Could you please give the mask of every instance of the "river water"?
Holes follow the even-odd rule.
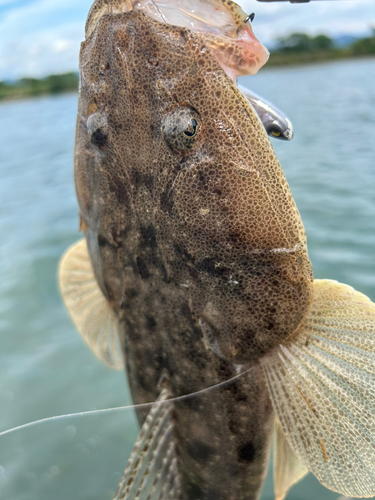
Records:
[[[0,108],[0,330],[0,431],[45,417],[130,404],[124,373],[110,371],[93,357],[75,331],[61,302],[56,285],[57,262],[64,250],[79,238],[77,212],[72,173],[72,161],[77,95],[65,95],[24,101],[1,103]],[[375,58],[312,66],[264,70],[258,76],[241,79],[243,83],[275,103],[289,115],[295,127],[295,137],[291,143],[273,141],[305,224],[315,277],[335,279],[349,284],[375,300],[375,86]],[[138,432],[134,416],[131,410],[109,414],[75,417],[45,423],[0,437],[0,498],[6,500],[111,500]],[[335,499],[338,495],[328,491],[310,475],[290,491],[288,498],[295,500]],[[272,478],[268,476],[261,498],[272,500]]]

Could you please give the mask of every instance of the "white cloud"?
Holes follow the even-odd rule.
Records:
[[[355,34],[368,32],[371,25],[375,20],[375,9],[374,0],[361,0],[319,1],[302,4],[290,4],[289,2],[265,3],[252,0],[240,0],[239,3],[245,12],[255,12],[254,31],[258,38],[268,43],[278,37],[293,32],[305,32],[311,34],[325,33],[329,35],[342,34]]]
[[[49,74],[78,70],[79,45],[84,36],[84,26],[87,13],[93,0],[35,0],[21,7],[17,6],[16,0],[0,0],[0,6],[8,6],[0,21],[0,80],[28,76],[40,77]],[[255,12],[254,32],[260,40],[268,44],[279,36],[298,31],[314,34],[322,32],[332,35],[339,33],[360,33],[365,31],[375,19],[374,0],[320,1],[297,5],[288,2],[262,3],[255,0],[238,0],[244,12]]]
[[[91,4],[90,0],[53,0],[37,0],[25,6],[7,11],[0,21],[0,80],[18,78],[24,76],[31,76],[40,77],[53,73],[59,73],[78,70],[78,57],[80,41],[84,38],[84,27],[85,17]]]
[[[52,47],[54,52],[57,53],[63,53],[70,49],[72,47],[73,43],[73,41],[71,40],[63,39],[59,39],[54,42]]]

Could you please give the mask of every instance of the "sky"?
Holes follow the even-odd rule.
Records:
[[[41,77],[51,74],[55,74],[78,70],[78,57],[80,41],[84,39],[84,26],[87,13],[93,0],[0,0],[0,80],[9,80],[22,77]],[[261,3],[255,0],[236,0],[246,13],[255,12],[256,16],[253,26],[254,33],[266,46],[271,45],[276,38],[294,32],[305,32],[313,35],[323,33],[332,36],[346,34],[365,35],[370,32],[371,26],[375,27],[375,0],[338,0],[314,1],[307,4],[291,4],[287,2]]]

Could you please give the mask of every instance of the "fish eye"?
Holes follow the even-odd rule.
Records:
[[[193,130],[192,131],[189,129],[184,130],[183,133],[186,137],[193,137],[197,134],[198,130],[198,122],[194,119],[192,119],[190,123]]]
[[[195,109],[189,106],[178,106],[178,107],[169,112],[164,118],[163,127],[163,132],[166,142],[171,149],[175,151],[184,151],[192,149],[196,143],[200,134],[202,122],[200,115]]]
[[[277,123],[273,122],[272,124],[267,126],[266,129],[267,132],[269,136],[274,137],[280,139],[284,139],[284,131],[281,126]]]

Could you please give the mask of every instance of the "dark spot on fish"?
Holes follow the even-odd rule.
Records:
[[[170,214],[173,208],[174,204],[173,195],[173,190],[172,193],[166,192],[160,195],[160,206],[162,211]]]
[[[190,397],[177,403],[179,407],[183,407],[187,408],[191,411],[196,412],[198,413],[202,411],[202,406],[201,401],[199,398],[195,397]],[[184,395],[189,394],[190,390],[189,390],[188,386],[184,389],[183,385],[182,387],[179,387],[179,394]]]
[[[186,486],[187,498],[190,500],[223,500],[223,493],[215,489],[210,489],[208,490],[200,485],[195,483],[191,483]]]
[[[136,289],[132,288],[127,288],[124,293],[127,298],[132,299],[137,297],[138,295],[138,291]]]
[[[231,383],[233,384],[228,384],[228,386],[227,391],[231,392],[235,397],[236,401],[240,402],[244,402],[248,401],[248,397],[246,393],[242,390],[241,389],[239,385],[235,383]],[[233,373],[230,375],[233,376]]]
[[[230,233],[229,236],[229,240],[233,243],[241,243],[241,242],[243,239],[243,237],[238,233]]]
[[[248,442],[238,448],[238,457],[240,461],[251,462],[254,460],[256,452],[252,442]]]
[[[156,327],[157,324],[154,318],[148,315],[146,315],[146,323],[148,328],[152,328]]]
[[[152,189],[154,181],[152,175],[142,174],[142,173],[138,171],[134,171],[132,176],[133,184],[135,187],[139,186],[143,187],[144,186],[150,188],[148,189]]]
[[[204,497],[208,500],[220,500],[223,498],[222,495],[219,491],[212,489],[210,489],[207,493],[206,497]]]
[[[109,241],[103,236],[99,234],[98,237],[98,244],[100,248],[102,248],[106,246],[110,245]]]
[[[225,360],[223,359],[219,359],[219,367],[218,367],[220,379],[222,380],[226,380],[230,378],[234,375],[233,365],[229,363]],[[228,385],[232,386],[232,383]],[[234,386],[237,384],[233,384]]]
[[[185,316],[190,319],[191,315],[191,311],[189,306],[185,301],[181,306],[180,310],[182,315]]]
[[[167,269],[162,261],[158,261],[160,262],[160,268],[162,276],[164,283],[170,283],[170,279],[168,275]]]
[[[219,273],[215,265],[215,261],[211,259],[207,258],[205,259],[199,263],[198,268],[202,271],[204,271],[213,276],[217,276],[220,274]]]
[[[187,252],[182,248],[177,245],[174,245],[174,249],[175,251],[185,262],[189,262],[194,263],[194,258]]]
[[[198,460],[200,462],[206,462],[211,456],[213,452],[212,448],[207,445],[201,441],[194,441],[189,444],[188,449],[189,454],[194,460]]]
[[[101,128],[98,129],[92,133],[91,138],[91,142],[95,145],[100,148],[105,146],[106,145],[108,140],[108,136]]]
[[[147,267],[145,262],[141,257],[137,257],[137,264],[138,270],[140,275],[143,280],[146,280],[150,278],[150,274]]]
[[[143,239],[144,246],[152,248],[156,248],[157,245],[156,240],[156,234],[155,230],[153,226],[149,226],[145,227],[140,227],[140,232]]]
[[[238,430],[238,425],[237,421],[233,421],[231,418],[228,423],[228,428],[231,434],[236,435]]]
[[[206,499],[206,493],[203,488],[199,485],[195,483],[190,483],[186,485],[186,496],[188,499],[201,500]],[[221,497],[218,497],[214,500],[217,500]]]

